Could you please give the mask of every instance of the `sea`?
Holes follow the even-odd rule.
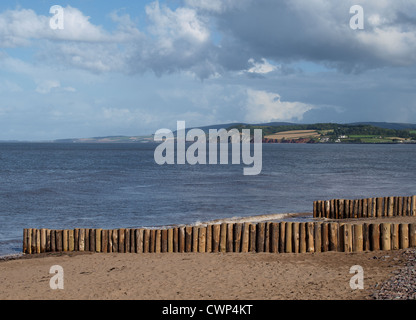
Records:
[[[313,201],[338,198],[349,199],[390,196],[416,195],[416,145],[384,144],[263,144],[261,175],[244,177],[243,170],[247,165],[159,165],[155,163],[154,154],[157,143],[105,144],[55,143],[0,143],[0,256],[18,255],[22,250],[23,228],[69,229],[78,228],[100,228],[104,229],[154,227],[177,225],[195,225],[213,221],[225,221],[229,219],[255,219],[259,216],[271,215],[276,219],[288,219],[292,215],[307,213],[306,218],[312,219]]]

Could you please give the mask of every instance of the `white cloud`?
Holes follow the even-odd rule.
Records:
[[[306,112],[316,108],[315,106],[299,102],[291,102],[281,101],[281,98],[279,94],[263,91],[248,89],[247,94],[246,113],[245,120],[251,123],[261,122],[284,121],[302,120],[303,116]]]
[[[255,62],[254,59],[249,59],[249,61],[248,62],[253,66],[246,71],[250,73],[261,74],[266,74],[274,71],[278,69],[278,67],[269,63],[266,59],[262,58],[261,61],[262,62]]]
[[[61,85],[59,81],[55,80],[44,80],[40,81],[37,81],[37,87],[35,91],[41,94],[46,94],[50,93],[53,89],[59,88]]]

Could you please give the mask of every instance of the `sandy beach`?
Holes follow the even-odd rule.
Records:
[[[372,295],[375,289],[391,278],[407,263],[405,250],[350,253],[336,252],[294,254],[250,253],[152,253],[145,254],[115,253],[54,253],[26,256],[16,259],[0,261],[0,300],[7,300],[57,300],[215,300],[362,300],[373,299]],[[64,290],[54,290],[50,289],[50,280],[54,275],[49,273],[51,266],[60,265],[64,271]],[[355,275],[350,273],[350,267],[360,265],[364,271],[364,290],[351,290],[350,279]],[[391,218],[354,220],[354,222],[368,222],[411,223],[415,222],[415,217],[397,217]]]
[[[350,254],[331,252],[315,254],[144,254],[51,254],[0,262],[0,299],[81,300],[89,299],[100,300],[117,299],[158,300],[277,300],[331,299],[342,300],[368,299],[375,285],[390,278],[395,270],[403,264],[402,250],[389,252],[369,252]],[[49,283],[51,276],[49,271],[52,265],[61,265],[64,270],[64,290],[51,290]],[[349,283],[352,276],[349,272],[353,265],[361,265],[364,269],[364,290],[351,290]]]

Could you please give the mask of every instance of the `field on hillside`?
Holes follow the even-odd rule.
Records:
[[[265,136],[265,138],[270,139],[279,139],[277,140],[286,139],[296,139],[307,138],[320,137],[321,135],[315,130],[294,130],[292,131],[287,131]]]

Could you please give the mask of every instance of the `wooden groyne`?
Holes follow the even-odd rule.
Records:
[[[224,253],[228,252],[241,253],[255,252],[288,253],[324,252],[328,251],[351,252],[404,249],[410,247],[416,247],[416,223],[367,223],[315,222],[266,222],[262,223],[227,223],[204,226],[197,226],[179,227],[164,229],[117,229],[113,230],[91,229],[58,230],[38,229],[24,229],[23,240],[23,253],[28,254],[35,254],[53,252],[88,252],[111,253],[133,253],[137,254],[154,253]]]
[[[416,216],[416,196],[404,196],[402,197],[386,197],[370,198],[350,200],[344,199],[321,200],[313,202],[313,217],[316,218],[341,219],[358,218],[377,218],[403,216]]]

